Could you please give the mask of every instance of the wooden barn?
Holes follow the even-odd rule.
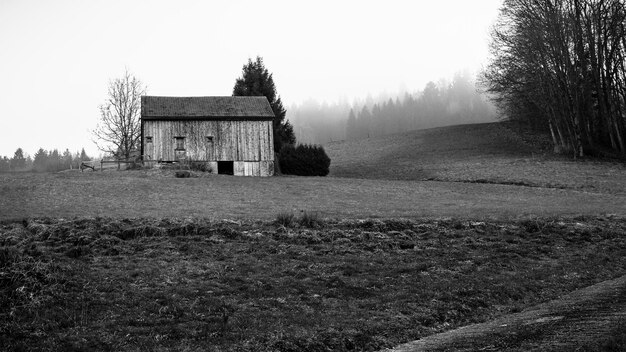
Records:
[[[274,114],[266,97],[176,97],[142,96],[141,101],[141,153],[145,160],[156,160],[161,162],[186,161],[207,163],[215,173],[245,176],[270,176],[274,174],[273,124]]]

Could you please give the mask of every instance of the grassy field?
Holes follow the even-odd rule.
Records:
[[[206,217],[214,219],[233,218],[273,219],[280,212],[317,212],[321,217],[344,218],[410,218],[445,217],[480,218],[510,218],[534,216],[605,214],[626,215],[626,194],[618,192],[612,194],[566,189],[555,189],[492,184],[424,181],[426,182],[337,178],[301,178],[295,177],[247,178],[218,175],[191,179],[176,179],[170,174],[159,174],[145,171],[73,172],[50,174],[0,174],[0,219],[20,219],[26,217],[59,217],[68,218],[80,216],[149,217]]]
[[[356,141],[332,143],[325,147],[332,159],[330,178],[292,177],[250,178],[203,174],[191,179],[174,179],[172,170],[150,170],[87,172],[70,171],[51,174],[0,174],[0,350],[135,351],[149,350],[214,351],[323,351],[375,350],[528,307],[584,286],[626,274],[626,166],[612,161],[575,161],[546,154],[540,143],[528,142],[497,123],[435,129]]]
[[[353,141],[334,142],[327,145],[326,150],[332,160],[330,175],[336,177],[399,180],[426,180],[521,185],[533,187],[570,189],[607,194],[626,193],[626,166],[625,162],[584,160],[576,161],[566,156],[559,157],[546,152],[546,140],[541,138],[521,138],[514,127],[497,123],[464,125],[408,132],[403,134]]]
[[[0,350],[127,351],[168,350],[195,351],[372,351],[518,310],[588,285],[622,275],[626,266],[626,220],[613,218],[539,219],[510,222],[375,220],[322,221],[314,216],[291,218],[283,213],[282,224],[256,221],[160,220],[99,218],[67,220],[45,219],[3,223],[0,228]]]
[[[377,138],[328,144],[327,150],[332,159],[330,178],[299,177],[245,178],[217,175],[187,179],[175,179],[172,171],[155,170],[87,172],[71,171],[52,174],[0,174],[0,219],[19,219],[25,217],[111,216],[118,217],[173,217],[244,218],[272,219],[280,212],[316,212],[323,217],[346,218],[427,218],[434,217],[495,218],[499,219],[526,216],[590,215],[609,214],[626,215],[626,164],[608,161],[579,161],[543,154],[538,142],[529,143],[499,124],[477,124],[433,129]]]

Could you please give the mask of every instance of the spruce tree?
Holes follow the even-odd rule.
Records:
[[[286,111],[282,103],[281,99],[277,94],[275,85],[272,75],[265,67],[262,58],[257,56],[256,61],[249,59],[247,64],[243,66],[241,77],[237,79],[233,90],[233,96],[265,96],[268,100],[275,116],[273,123],[274,141],[274,151],[280,153],[282,146],[290,144],[295,144],[296,140],[292,125],[286,118]]]
[[[63,169],[71,169],[72,167],[72,155],[68,148],[63,153],[62,157],[62,161]]]
[[[11,160],[11,166],[12,170],[22,170],[25,168],[26,160],[24,156],[24,152],[23,152],[22,148],[18,148],[14,154],[14,156]]]
[[[48,168],[48,154],[43,148],[39,148],[39,150],[35,153],[33,163],[33,167],[35,171],[39,172],[43,172],[47,170]]]
[[[79,158],[81,162],[84,161],[90,161],[91,159],[87,154],[84,149],[85,148],[82,148],[81,153]]]

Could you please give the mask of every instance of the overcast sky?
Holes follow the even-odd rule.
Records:
[[[105,102],[108,80],[121,76],[126,68],[146,84],[150,95],[185,96],[231,95],[234,83],[247,59],[259,55],[263,57],[267,68],[273,73],[278,92],[287,106],[311,98],[321,101],[350,100],[384,92],[393,93],[403,88],[411,92],[421,89],[429,81],[452,76],[454,72],[466,69],[477,71],[487,61],[489,28],[493,25],[502,0],[494,0],[280,1],[188,1],[0,0],[0,155],[12,156],[17,147],[21,147],[32,156],[39,147],[77,150],[83,146],[92,155],[98,153],[90,133],[99,119],[98,106]]]

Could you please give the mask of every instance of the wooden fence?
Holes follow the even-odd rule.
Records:
[[[128,169],[130,164],[134,167],[139,166],[143,166],[148,165],[153,166],[162,162],[158,160],[153,160],[138,158],[134,159],[124,159],[106,160],[102,159],[98,161],[86,161],[81,163],[80,166],[81,171],[88,169],[97,170],[99,163],[99,170],[103,171],[107,169],[118,169],[116,170]],[[181,169],[182,168],[190,168],[189,161],[179,161],[175,162],[166,162],[169,164],[179,165]]]

